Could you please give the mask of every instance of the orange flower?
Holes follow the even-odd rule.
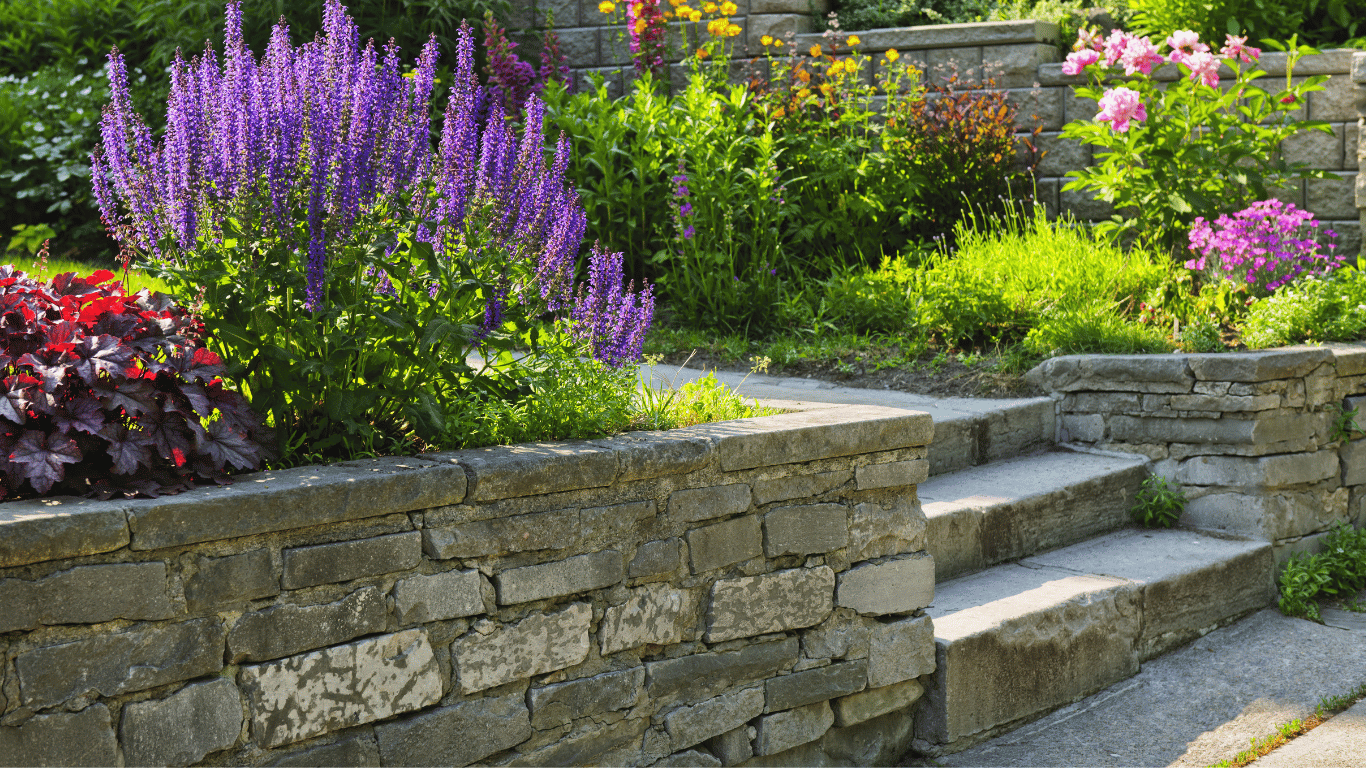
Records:
[[[856,46],[860,44],[861,40],[857,35],[852,35],[847,38],[847,45],[851,46]]]
[[[818,45],[812,45],[808,51],[809,55],[812,57],[819,57],[822,51],[821,46],[817,44]]]
[[[689,16],[689,20],[694,23],[699,22],[703,15],[701,11],[692,10]]]
[[[738,12],[738,6],[733,2],[727,0],[721,3],[719,12],[726,16],[733,15]]]
[[[732,23],[727,26],[725,30],[725,36],[730,37],[738,36],[742,31],[741,27]]]
[[[708,56],[708,52],[706,48],[698,48],[696,52],[697,58],[702,59],[706,58]]]

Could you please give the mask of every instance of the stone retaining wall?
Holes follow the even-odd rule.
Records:
[[[915,486],[927,476],[926,447],[934,429],[927,414],[877,407],[842,407],[586,442],[534,445],[357,462],[243,476],[232,485],[153,500],[107,501],[60,499],[0,504],[0,765],[152,764],[347,765],[579,764],[664,765],[887,763],[903,753],[912,732],[910,711],[935,663],[933,629],[922,609],[933,599],[934,572]]]
[[[1052,393],[1057,405],[1058,442],[1143,455],[1154,461],[1154,472],[1181,484],[1190,500],[1181,523],[1273,542],[1279,563],[1298,551],[1314,551],[1325,531],[1338,519],[1366,526],[1366,441],[1341,439],[1342,414],[1366,403],[1366,345],[1335,345],[1324,347],[1294,347],[1262,352],[1211,354],[1067,356],[1047,360],[1027,376]]]

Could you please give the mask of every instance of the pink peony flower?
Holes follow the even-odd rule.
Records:
[[[1095,29],[1082,28],[1078,32],[1078,36],[1072,48],[1073,51],[1080,51],[1084,49],[1091,49],[1097,51],[1101,50],[1104,42],[1099,30]]]
[[[1103,47],[1105,58],[1105,62],[1107,66],[1113,65],[1120,61],[1123,54],[1131,39],[1131,36],[1120,30],[1113,30],[1108,38],[1104,42]]]
[[[1185,64],[1191,69],[1190,78],[1192,82],[1202,82],[1213,89],[1219,85],[1219,78],[1218,71],[1221,61],[1207,50],[1205,51],[1197,51],[1186,57]]]
[[[1144,37],[1134,36],[1129,39],[1120,60],[1124,67],[1126,75],[1131,75],[1138,71],[1149,75],[1154,67],[1160,65],[1166,61],[1151,41]]]
[[[1086,67],[1100,61],[1100,53],[1093,49],[1088,48],[1069,53],[1062,67],[1062,72],[1066,75],[1080,75]]]
[[[1147,118],[1146,109],[1140,100],[1140,95],[1137,91],[1127,88],[1122,87],[1108,90],[1099,101],[1100,110],[1095,119],[1102,122],[1110,122],[1113,130],[1122,133],[1127,132],[1130,127],[1130,121],[1144,122]]]
[[[1246,45],[1247,37],[1239,37],[1229,34],[1226,38],[1226,44],[1221,51],[1222,55],[1230,59],[1238,59],[1245,63],[1252,63],[1257,61],[1261,54],[1261,49]]]
[[[1188,30],[1180,30],[1171,34],[1165,41],[1172,51],[1169,58],[1171,62],[1179,64],[1185,63],[1188,57],[1197,52],[1208,52],[1210,48],[1206,44],[1199,42],[1198,33]]]

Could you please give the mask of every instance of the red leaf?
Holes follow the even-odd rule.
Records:
[[[259,447],[245,436],[234,430],[225,420],[220,418],[210,424],[207,433],[196,432],[195,436],[197,449],[206,454],[212,459],[215,469],[222,470],[225,464],[230,464],[239,469],[251,469],[260,465]]]
[[[83,398],[64,402],[54,415],[54,422],[60,432],[66,432],[75,430],[91,434],[98,434],[105,424],[104,414],[99,403],[93,399]]]
[[[82,457],[75,440],[58,433],[46,435],[38,430],[27,430],[12,449],[8,458],[13,462],[24,466],[26,478],[39,494],[46,493],[56,483],[64,478],[64,464],[77,463]]]

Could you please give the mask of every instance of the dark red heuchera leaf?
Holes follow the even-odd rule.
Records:
[[[0,483],[0,498],[12,493],[81,493],[107,498],[117,493],[155,495],[178,492],[203,481],[226,482],[227,470],[259,467],[268,433],[243,397],[222,386],[223,361],[203,346],[204,327],[165,296],[144,291],[128,296],[110,272],[102,270],[86,277],[67,272],[44,284],[9,266],[0,266],[0,447],[0,470],[9,482]]]

